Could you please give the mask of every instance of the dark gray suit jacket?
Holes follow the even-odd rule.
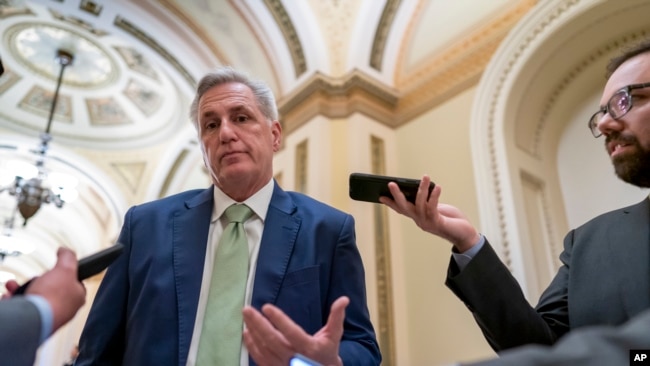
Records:
[[[518,366],[522,365],[533,366],[580,366],[603,365],[630,365],[630,350],[650,350],[650,310],[646,310],[620,327],[602,326],[586,327],[572,332],[558,342],[553,347],[536,345],[530,345],[502,352],[499,358],[483,362],[470,364],[474,366]]]
[[[0,362],[4,365],[20,366],[25,365],[31,366],[34,364],[36,352],[40,344],[41,320],[40,314],[34,304],[20,296],[17,296],[9,299],[0,301]]]
[[[447,285],[471,310],[490,345],[497,351],[531,343],[552,344],[569,330],[590,325],[620,325],[650,307],[650,200],[646,199],[637,204],[601,215],[567,234],[564,241],[564,250],[560,256],[562,265],[551,283],[541,296],[537,306],[533,309],[526,300],[517,282],[487,242],[461,273],[452,259],[448,273]]]

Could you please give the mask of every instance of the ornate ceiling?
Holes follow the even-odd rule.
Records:
[[[0,56],[7,72],[0,78],[0,158],[32,162],[39,135],[45,127],[59,70],[54,58],[59,48],[74,54],[74,63],[65,70],[51,131],[53,138],[46,167],[53,171],[64,171],[78,179],[79,198],[60,209],[45,205],[26,227],[16,228],[17,235],[38,246],[34,255],[8,258],[0,268],[22,278],[36,275],[53,263],[55,246],[71,246],[84,256],[114,241],[128,206],[190,187],[208,184],[187,112],[196,80],[215,66],[230,64],[268,82],[277,94],[285,136],[318,114],[339,119],[355,113],[363,113],[395,129],[476,82],[495,49],[514,24],[537,2],[533,0],[456,1],[432,0],[222,0],[108,0],[0,0]],[[0,214],[7,216],[13,207],[12,198],[3,193],[0,197]]]

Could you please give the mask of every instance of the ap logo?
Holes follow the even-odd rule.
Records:
[[[630,366],[643,365],[650,365],[650,350],[630,350],[630,359],[629,357],[630,362]]]

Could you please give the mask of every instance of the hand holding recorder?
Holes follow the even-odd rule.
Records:
[[[62,247],[58,249],[57,255],[58,259],[54,268],[40,276],[35,278],[20,286],[14,281],[7,282],[6,287],[12,296],[27,294],[39,295],[47,301],[52,309],[53,320],[52,333],[66,323],[75,315],[77,311],[85,302],[85,287],[79,282],[100,272],[120,255],[123,249],[123,245],[117,244],[85,258],[77,262],[75,254],[72,250]]]
[[[123,252],[123,245],[118,243],[108,248],[102,250],[96,253],[79,260],[77,268],[77,277],[78,281],[82,281],[100,272],[106,268]],[[35,279],[32,279],[21,286],[10,292],[14,295],[23,294]]]

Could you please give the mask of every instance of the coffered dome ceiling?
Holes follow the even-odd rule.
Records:
[[[165,139],[185,121],[181,116],[184,104],[179,102],[182,98],[167,74],[139,50],[139,46],[110,31],[91,27],[82,30],[77,24],[72,24],[59,14],[38,5],[32,5],[4,18],[1,24],[3,62],[7,71],[0,84],[0,104],[17,108],[0,110],[0,118],[6,121],[8,128],[26,132],[44,130],[53,95],[52,85],[58,77],[60,66],[53,60],[58,48],[70,52],[74,57],[72,65],[66,68],[55,114],[53,133],[56,139],[77,146],[88,146],[110,149],[141,145],[157,139]]]

